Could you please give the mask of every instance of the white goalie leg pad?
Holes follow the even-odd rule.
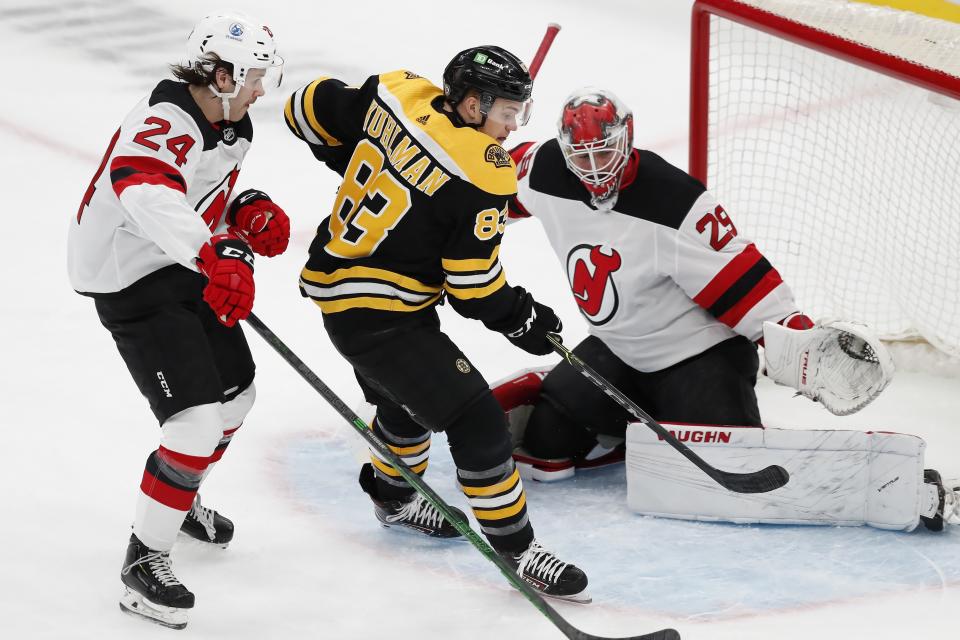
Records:
[[[830,320],[818,322],[812,329],[796,330],[766,321],[763,327],[766,374],[777,383],[794,388],[807,397],[819,402],[834,415],[846,415],[856,412],[868,404],[889,384],[894,372],[893,361],[886,348],[875,334],[862,324]]]
[[[864,524],[882,529],[911,531],[918,525],[922,504],[929,494],[923,480],[925,443],[921,438],[905,434],[833,430],[792,430],[721,426],[663,425],[711,465],[729,472],[752,472],[773,464],[782,466],[791,474],[788,484],[769,493],[741,494],[725,490],[642,423],[628,425],[626,459],[629,508],[644,515],[694,520],[754,523],[857,526]]]

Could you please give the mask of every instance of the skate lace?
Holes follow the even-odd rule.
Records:
[[[432,505],[424,499],[421,495],[417,494],[413,499],[408,502],[395,514],[388,516],[387,520],[392,522],[407,521],[418,523],[430,527],[439,528],[443,520],[442,514]]]
[[[556,582],[567,564],[559,560],[555,555],[544,549],[538,541],[534,540],[519,558],[517,573],[521,575],[526,574],[539,577],[551,582]]]
[[[189,515],[198,521],[204,528],[208,536],[212,541],[216,536],[216,530],[214,522],[215,510],[204,507],[201,503],[200,495],[198,493],[195,498]]]
[[[181,585],[181,583],[172,572],[172,564],[169,556],[169,552],[157,551],[153,551],[143,556],[129,565],[123,568],[122,572],[123,576],[129,573],[138,565],[147,565],[152,575],[164,586],[174,586]]]

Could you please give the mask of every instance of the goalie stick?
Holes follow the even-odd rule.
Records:
[[[627,411],[664,439],[675,449],[723,487],[736,493],[765,493],[786,485],[789,480],[789,473],[782,466],[772,465],[758,471],[749,473],[736,473],[719,470],[708,463],[681,442],[618,389],[597,373],[582,360],[563,345],[559,337],[554,334],[548,334],[548,339],[553,346],[555,352],[562,356],[567,362]]]
[[[367,424],[354,412],[298,357],[252,312],[245,321],[285,360],[358,432],[377,453],[385,459],[432,505],[478,550],[497,567],[510,583],[519,591],[570,640],[680,640],[681,636],[672,628],[621,639],[606,638],[586,633],[576,628],[547,603],[542,595],[525,582],[503,558],[482,538],[473,530],[465,519],[461,519],[445,501],[441,498],[382,441],[375,435]]]

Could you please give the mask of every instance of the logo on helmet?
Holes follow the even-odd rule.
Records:
[[[485,64],[489,58],[486,54],[478,52],[474,57],[474,61],[480,64]]]
[[[244,30],[242,25],[238,23],[232,23],[229,28],[229,34],[234,37],[238,38],[244,34]]]
[[[498,168],[508,167],[511,166],[511,158],[508,152],[503,147],[498,144],[491,144],[486,148],[485,155],[485,160],[493,164]]]
[[[576,302],[589,323],[597,326],[607,323],[615,314],[619,306],[618,293],[612,275],[616,271],[621,267],[622,262],[620,254],[611,247],[584,244],[576,247],[569,253],[567,260],[568,277]]]

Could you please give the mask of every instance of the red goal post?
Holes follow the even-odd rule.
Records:
[[[707,184],[782,273],[809,314],[867,322],[886,339],[924,339],[949,356],[960,357],[960,24],[887,8],[843,0],[698,0],[693,7],[691,49],[690,173]]]

